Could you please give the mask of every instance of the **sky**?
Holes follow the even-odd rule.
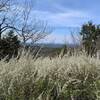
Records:
[[[99,24],[100,20],[99,21],[100,11],[100,0],[36,0],[36,2],[34,2],[34,8],[32,13],[39,19],[45,21],[50,25],[55,28],[51,35],[49,35],[46,39],[41,41],[43,42],[47,41],[46,42],[63,43],[65,41],[72,43],[73,40],[72,39],[70,33],[72,33],[76,36],[79,32],[79,30],[82,25],[83,24],[89,21],[91,21],[96,24]]]

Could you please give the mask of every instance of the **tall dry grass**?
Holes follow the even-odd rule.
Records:
[[[36,60],[32,59],[32,57],[31,56],[26,54],[27,55],[22,54],[20,58],[18,60],[13,58],[7,63],[3,61],[5,60],[0,61],[0,100],[100,100],[100,60],[94,58],[88,57],[83,54],[79,55],[68,56],[61,58],[59,57],[51,59],[47,58],[43,58],[41,57]]]

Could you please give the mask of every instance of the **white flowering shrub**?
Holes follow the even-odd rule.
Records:
[[[100,97],[100,60],[93,58],[88,57],[84,55],[72,56],[67,56],[62,58],[51,58],[53,59],[45,58],[39,58],[36,60],[32,59],[32,57],[30,56],[26,56],[22,55],[18,60],[16,59],[12,59],[7,63],[3,61],[5,60],[0,61],[0,100],[100,100],[99,95]]]

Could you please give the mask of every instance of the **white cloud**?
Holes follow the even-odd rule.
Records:
[[[46,21],[50,24],[54,26],[64,26],[62,27],[69,26],[78,26],[86,21],[87,21],[92,17],[90,15],[86,13],[81,11],[71,10],[66,10],[66,12],[64,11],[65,12],[53,13],[45,11],[43,11],[35,10],[35,12],[34,10],[32,14],[35,15],[36,18]]]
[[[38,42],[47,43],[63,43],[61,44],[68,43],[73,43],[73,39],[71,35],[69,34],[64,35],[66,34],[61,35],[63,34],[57,34],[53,33],[49,35],[44,39]],[[77,38],[76,34],[75,37],[76,38]]]
[[[48,23],[56,27],[75,27],[80,26],[80,25],[83,21],[84,23],[87,18],[87,21],[90,17],[88,14],[80,11],[69,10],[65,12],[53,13],[45,11],[41,11],[35,10],[34,12],[33,10],[33,15],[35,15],[35,17],[45,21],[48,21]],[[51,43],[65,43],[65,42],[69,43],[73,43],[73,40],[70,34],[69,33],[67,34],[66,35],[67,31],[65,34],[61,32],[57,33],[58,32],[54,32],[48,36],[44,39],[38,42]],[[76,35],[75,37],[77,37]]]

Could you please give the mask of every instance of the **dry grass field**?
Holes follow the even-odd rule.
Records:
[[[100,100],[99,95],[100,97],[100,60],[93,58],[88,57],[83,54],[76,56],[74,55],[69,57],[69,56],[64,57],[62,58],[58,57],[50,59],[49,57],[45,58],[43,58],[41,57],[35,60],[35,57],[33,60],[31,56],[26,54],[27,55],[22,54],[21,58],[18,60],[12,58],[8,63],[4,62],[4,60],[0,61],[0,100]]]

